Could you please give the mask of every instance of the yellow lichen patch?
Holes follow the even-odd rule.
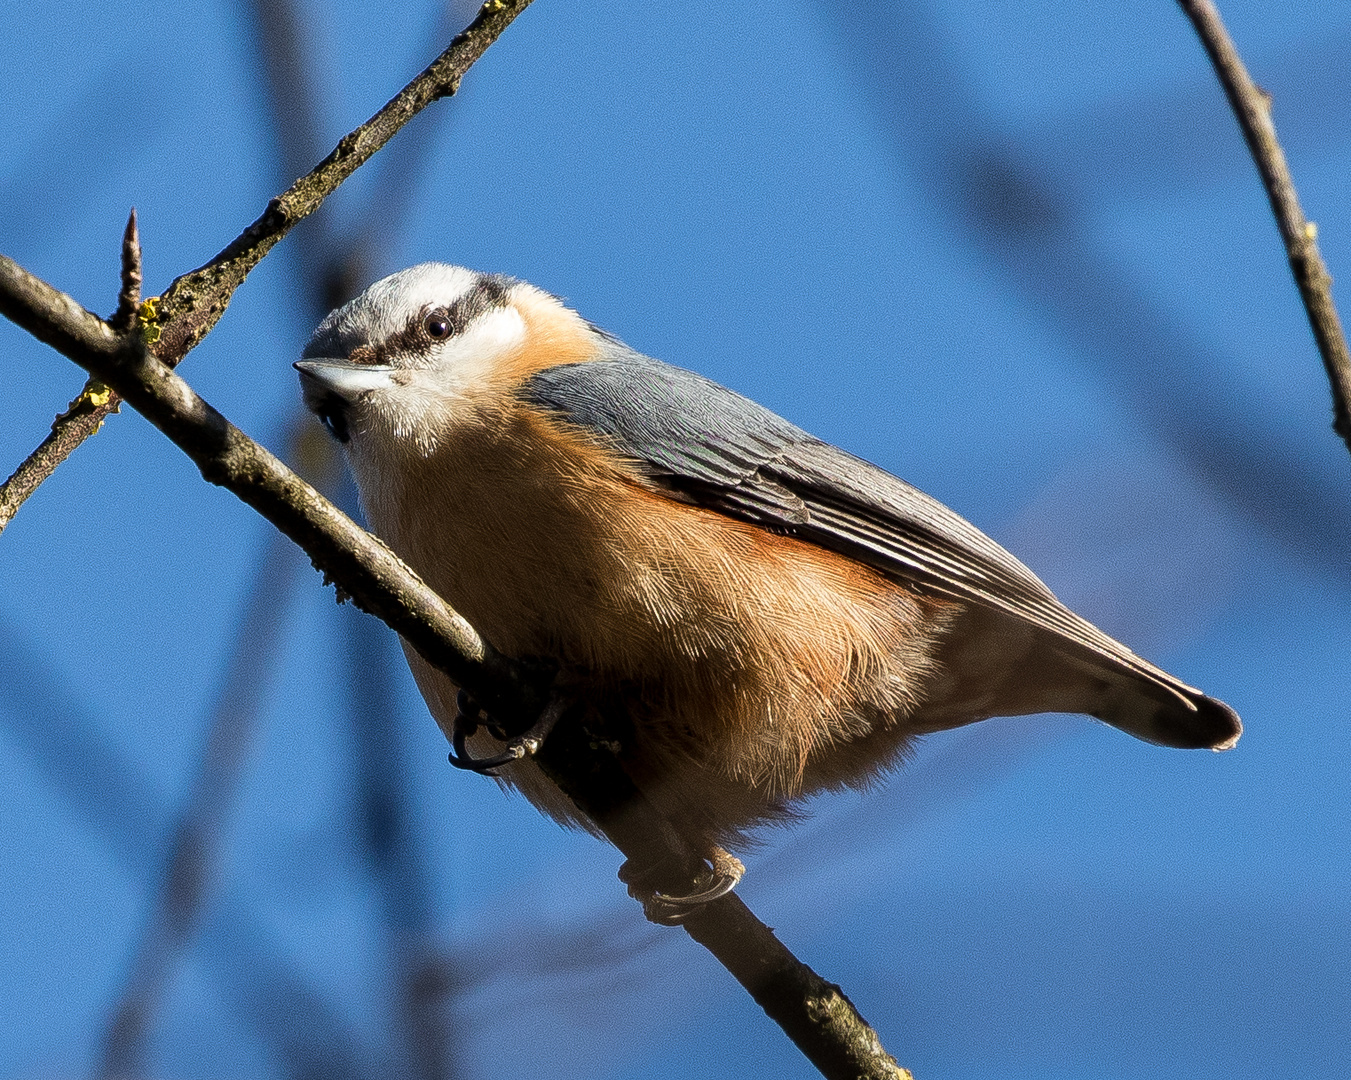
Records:
[[[100,407],[107,404],[112,395],[112,389],[92,378],[81,396],[83,400],[94,407]]]
[[[158,341],[161,335],[161,329],[159,322],[161,298],[156,295],[143,300],[138,310],[138,317],[143,339],[147,345],[153,345]]]

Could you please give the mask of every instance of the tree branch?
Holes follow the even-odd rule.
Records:
[[[176,279],[162,297],[153,299],[140,311],[154,355],[173,368],[201,341],[223,314],[235,290],[266,253],[300,221],[316,210],[356,169],[384,146],[410,119],[436,100],[455,94],[464,75],[531,0],[487,0],[474,19],[434,61],[366,122],[342,138],[326,159],[270,202],[261,216],[207,264]],[[0,532],[23,502],[77,446],[99,429],[106,416],[116,411],[120,400],[92,380],[66,413],[56,418],[52,432],[0,488]]]
[[[542,675],[498,653],[379,540],[356,525],[270,453],[233,426],[146,348],[142,334],[120,334],[67,296],[0,255],[0,312],[107,383],[189,455],[209,482],[229,489],[295,541],[344,596],[383,620],[421,654],[503,720],[525,727],[544,708],[549,690]],[[814,1064],[831,1080],[902,1080],[909,1077],[882,1048],[879,1039],[841,992],[798,961],[737,898],[725,896],[689,917],[687,931],[728,968]],[[548,738],[538,760],[546,772],[625,855],[655,869],[654,886],[675,895],[687,894],[701,869],[701,861],[670,825],[651,808],[608,748],[612,743],[587,730],[574,710]]]
[[[7,526],[24,502],[80,444],[99,430],[107,416],[120,410],[121,399],[116,393],[91,377],[81,392],[53,422],[50,432],[0,487],[0,533]]]
[[[1351,357],[1331,292],[1332,282],[1316,244],[1316,227],[1305,218],[1273,123],[1270,96],[1252,81],[1212,0],[1177,0],[1192,23],[1216,71],[1262,179],[1287,252],[1287,256],[1330,381],[1334,410],[1333,427],[1351,450]]]
[[[682,924],[686,932],[719,960],[823,1075],[831,1080],[914,1080],[883,1047],[878,1036],[841,990],[797,959],[734,893],[696,909]],[[643,868],[645,882],[670,895],[686,895],[702,870],[702,861],[672,826],[654,810],[623,768],[615,752],[618,742],[605,731],[592,731],[575,712],[565,715],[543,745],[536,759],[550,779],[595,823],[624,855]]]

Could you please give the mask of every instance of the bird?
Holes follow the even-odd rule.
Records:
[[[1243,729],[1235,711],[1145,660],[1064,606],[1029,568],[955,512],[892,474],[815,437],[767,408],[692,371],[645,356],[526,281],[427,262],[385,277],[323,319],[297,361],[305,403],[343,445],[370,528],[502,653],[551,662],[571,697],[627,721],[622,765],[653,806],[701,854],[726,867],[765,824],[794,819],[806,798],[821,791],[865,787],[902,763],[917,737],[993,717],[1049,712],[1084,713],[1148,742],[1175,748],[1230,749]],[[527,756],[493,772],[562,824],[596,829]],[[405,645],[411,672],[436,722],[453,738],[459,713],[459,687]],[[498,745],[482,730],[474,746]]]

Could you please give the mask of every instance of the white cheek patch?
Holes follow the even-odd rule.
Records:
[[[358,421],[354,434],[371,436],[380,441],[389,440],[394,448],[426,457],[435,452],[442,433],[453,426],[471,400],[495,391],[495,376],[505,359],[520,347],[525,337],[525,322],[513,306],[492,309],[474,320],[464,333],[435,347],[427,364],[393,371],[389,387],[364,399],[364,422]]]
[[[469,396],[490,386],[503,360],[522,345],[526,333],[524,321],[515,307],[509,305],[489,310],[476,318],[464,332],[435,349],[430,367],[424,371],[442,392],[459,397]]]

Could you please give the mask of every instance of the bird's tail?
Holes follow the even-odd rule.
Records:
[[[1226,750],[1235,745],[1242,732],[1241,720],[1231,707],[1149,665],[1146,672],[1126,667],[1107,657],[1072,654],[1055,649],[1047,664],[1062,670],[1046,672],[1047,681],[1065,695],[1071,710],[1084,712],[1147,742],[1175,748]]]

